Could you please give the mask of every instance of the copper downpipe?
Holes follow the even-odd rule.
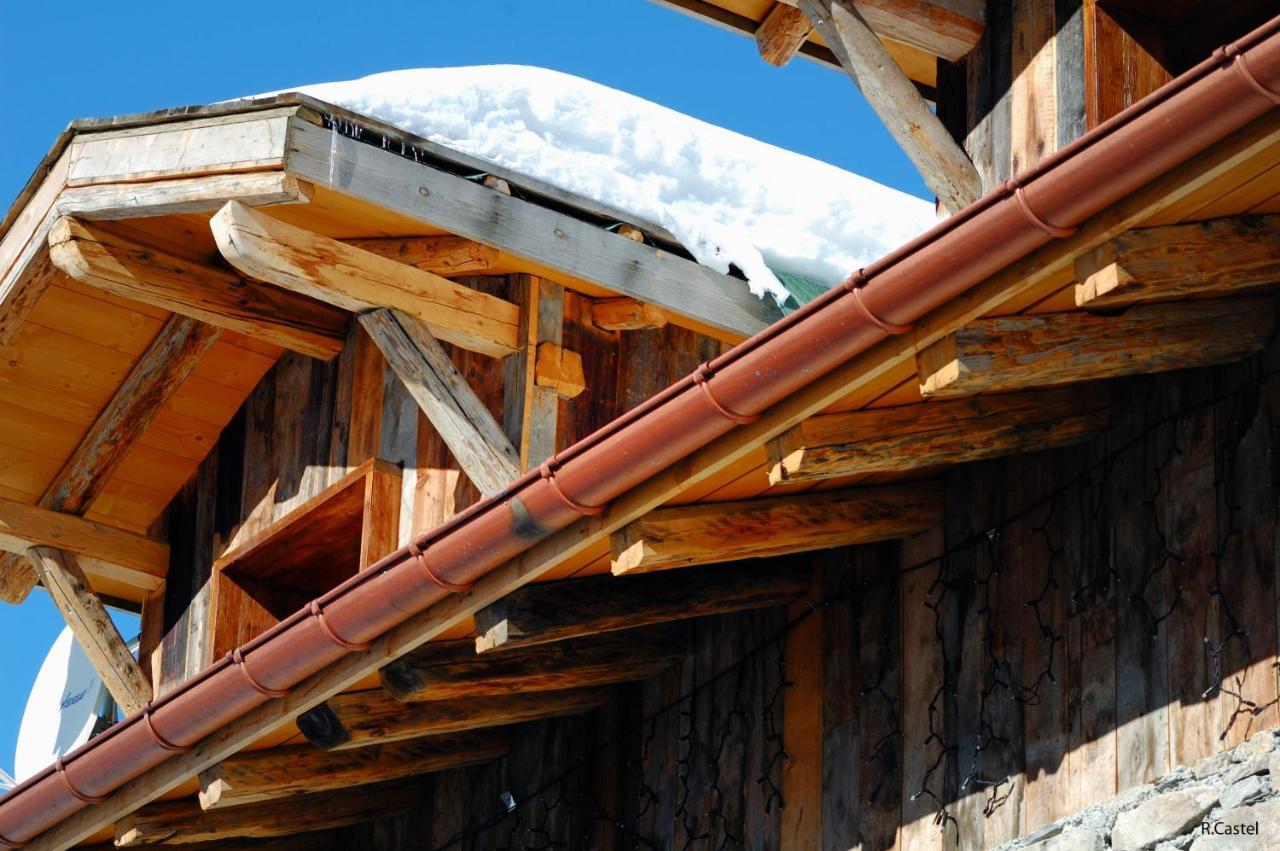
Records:
[[[990,195],[704,367],[490,498],[422,536],[331,591],[172,692],[12,790],[0,803],[0,846],[17,847],[245,714],[435,603],[585,515],[598,512],[612,500],[894,333],[907,333],[922,316],[1053,239],[1068,236],[1081,222],[1280,105],[1280,21],[1277,17]]]

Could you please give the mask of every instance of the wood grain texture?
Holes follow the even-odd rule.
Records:
[[[782,737],[786,755],[781,774],[781,789],[785,806],[781,815],[781,846],[799,851],[819,851],[823,848],[824,798],[822,789],[824,776],[823,743],[823,623],[825,612],[821,606],[824,596],[823,569],[815,568],[810,571],[810,588],[804,599],[792,603],[787,610],[788,622],[796,624],[786,633],[784,653],[785,680],[788,686],[784,694]]]
[[[342,349],[347,321],[343,312],[326,304],[279,289],[243,279],[224,270],[182,259],[155,247],[144,245],[77,219],[64,217],[55,222],[49,236],[51,259],[56,266],[72,278],[124,298],[131,299],[321,359],[332,358]]]
[[[562,343],[565,320],[565,293],[560,285],[529,275],[515,275],[510,278],[511,293],[521,306],[520,351],[506,360],[504,370],[503,417],[504,428],[513,445],[519,447],[519,470],[524,473],[553,455],[561,444],[558,440],[561,422],[559,397],[552,387],[540,386],[537,377],[537,363],[540,347],[544,344],[558,346]]]
[[[1110,418],[1109,398],[1102,386],[981,396],[968,399],[826,414],[807,420],[767,445],[771,465],[770,483],[811,481],[876,472],[899,472],[1063,446],[1084,441],[1106,427]]]
[[[212,212],[233,199],[250,206],[309,203],[313,190],[311,184],[279,171],[211,175],[136,183],[88,185],[64,189],[57,199],[57,214],[91,220],[115,220]]]
[[[138,361],[52,483],[47,487],[38,504],[42,508],[74,514],[84,514],[135,443],[217,340],[219,330],[187,318],[175,316],[169,320],[148,349]],[[37,578],[29,564],[14,556],[0,557],[0,599],[17,603],[26,597]]]
[[[674,576],[600,577],[524,587],[476,613],[476,652],[501,651],[661,623],[783,604],[809,591],[809,569],[787,561],[776,560],[701,571],[684,571]]]
[[[612,571],[621,574],[769,556],[905,537],[920,532],[942,517],[941,489],[930,482],[827,493],[807,494],[728,503],[715,503],[659,509],[612,535]]]
[[[488,273],[497,266],[500,253],[498,249],[467,239],[451,235],[427,237],[375,238],[344,240],[348,245],[389,258],[444,277]]]
[[[764,61],[776,67],[784,67],[795,56],[813,31],[813,26],[802,11],[792,6],[779,2],[768,12],[755,31],[755,37],[759,54]]]
[[[1280,215],[1237,217],[1129,231],[1077,259],[1075,297],[1077,306],[1106,309],[1152,300],[1174,300],[1191,294],[1224,293],[1280,282]]]
[[[29,550],[29,556],[39,577],[97,674],[126,715],[139,711],[152,697],[151,685],[126,645],[101,600],[90,588],[86,577],[73,554],[51,547],[38,546]]]
[[[380,673],[382,686],[398,700],[412,702],[582,688],[647,679],[684,657],[684,631],[670,626],[637,631],[612,633],[548,645],[537,645],[501,653],[477,655],[472,640],[430,643],[384,667]]]
[[[577,398],[586,388],[582,357],[577,353],[550,342],[540,342],[538,346],[534,370],[535,385],[554,391],[559,396],[566,399]]]
[[[465,348],[500,357],[516,350],[518,310],[513,304],[454,283],[433,274],[268,217],[236,202],[227,203],[209,222],[220,251],[230,264],[244,274],[357,313],[383,307],[398,309],[425,322],[437,337]]]
[[[846,72],[858,87],[946,210],[956,212],[976,200],[982,193],[981,179],[967,155],[948,133],[919,92],[892,59],[851,0],[799,0],[798,4],[839,59]]]
[[[628,298],[597,299],[591,306],[591,319],[593,324],[602,330],[611,331],[626,331],[663,328],[668,320],[666,313],[659,307]]]
[[[917,359],[922,394],[944,397],[1087,381],[1230,362],[1262,349],[1271,335],[1274,324],[1274,307],[1269,299],[1236,299],[1134,307],[1118,317],[1071,313],[979,319],[920,352]]]
[[[547,718],[584,713],[608,702],[610,692],[608,688],[523,692],[504,695],[405,703],[378,689],[340,694],[298,717],[298,726],[313,745],[326,750],[345,750],[380,743],[387,743],[523,723]]]
[[[484,495],[494,495],[519,477],[519,456],[494,418],[423,322],[408,314],[391,310],[378,310],[360,316],[360,322],[383,353],[388,363],[417,403],[469,478]]]
[[[205,811],[290,798],[295,796],[348,789],[354,791],[361,786],[485,762],[502,756],[510,749],[509,737],[495,731],[429,737],[412,741],[383,744],[336,752],[322,751],[308,744],[245,752],[199,774],[201,808]]]
[[[195,799],[159,802],[136,812],[115,824],[115,846],[134,847],[151,843],[182,844],[248,837],[274,837],[327,829],[369,821],[411,809],[419,803],[418,789],[412,781],[395,781],[355,790],[340,790],[254,804],[203,811]]]

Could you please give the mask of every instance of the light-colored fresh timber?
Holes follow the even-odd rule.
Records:
[[[525,472],[552,456],[556,452],[560,399],[554,389],[538,385],[536,370],[538,350],[542,344],[560,345],[563,338],[564,316],[564,289],[559,285],[531,275],[518,274],[509,277],[512,295],[521,305],[520,351],[505,361],[503,426],[512,443],[519,447],[520,471]]]
[[[80,134],[69,145],[70,163],[66,185],[77,186],[89,184],[146,181],[159,178],[277,170],[281,167],[287,154],[290,119],[298,110],[298,106],[192,119],[186,121]]]
[[[592,323],[603,330],[612,331],[623,331],[657,329],[664,327],[668,321],[667,315],[661,308],[628,298],[598,299],[592,305]]]
[[[1280,215],[1236,217],[1128,231],[1076,260],[1076,304],[1082,307],[1108,309],[1150,300],[1171,300],[1194,294],[1221,293],[1280,283]]]
[[[329,131],[300,120],[294,122],[288,171],[323,185],[331,172],[360,176],[340,188],[345,193],[457,235],[496,247],[527,265],[527,271],[597,296],[611,293],[664,307],[676,322],[730,341],[738,341],[757,332],[781,316],[775,306],[750,294],[742,281],[653,246],[620,237],[602,228],[516,197],[504,196],[471,181],[345,137],[333,138]]]
[[[284,172],[275,171],[225,174],[137,183],[98,184],[67,188],[59,195],[55,208],[58,214],[90,220],[111,220],[211,212],[233,199],[252,207],[308,203],[314,194],[312,185]]]
[[[439,276],[274,219],[236,202],[229,202],[211,219],[211,228],[223,257],[243,274],[334,305],[346,310],[361,313],[383,307],[397,309],[424,321],[436,337],[470,350],[499,357],[515,352],[517,345],[518,308],[509,302],[449,281]]]
[[[858,87],[917,169],[930,190],[934,192],[945,210],[954,213],[976,200],[982,193],[980,176],[960,145],[953,139],[923,97],[892,58],[850,0],[799,0],[798,4],[839,59],[846,72]]]
[[[47,510],[76,514],[84,514],[137,439],[146,431],[158,412],[183,383],[218,338],[219,330],[186,317],[173,316],[165,324],[54,480],[37,503]],[[0,558],[0,599],[13,603],[21,602],[36,582],[35,570],[20,557],[6,555]]]
[[[809,419],[771,441],[766,447],[771,464],[769,483],[813,481],[872,473],[900,472],[1064,446],[1082,442],[1106,428],[1111,416],[1108,395],[1100,384],[1076,388],[978,396],[967,399],[825,414]]]
[[[882,39],[915,48],[952,62],[962,59],[977,45],[985,28],[985,5],[983,0],[854,0],[854,7],[877,35]],[[780,4],[799,6],[799,0],[780,0]]]
[[[195,744],[188,753],[175,757],[123,784],[100,804],[87,807],[30,841],[29,851],[53,851],[78,844],[187,781],[194,774],[234,754],[291,719],[361,682],[380,668],[451,629],[465,625],[482,608],[599,547],[615,531],[748,458],[770,439],[855,393],[867,393],[872,399],[909,376],[917,349],[1014,300],[1035,302],[1058,289],[1078,255],[1191,197],[1231,171],[1269,156],[1280,143],[1280,119],[1269,115],[1085,222],[1071,237],[1048,244],[933,311],[918,323],[914,341],[901,334],[888,338],[766,410],[757,421],[731,431],[612,502],[604,512],[577,521],[477,580],[469,591],[447,597],[374,640],[366,650],[351,653],[296,685],[284,698],[268,701]]]
[[[586,389],[582,359],[580,355],[551,342],[540,342],[537,347],[535,370],[535,382],[538,387],[548,388],[564,399],[574,399]]]
[[[7,346],[41,297],[58,275],[58,270],[51,260],[47,249],[43,249],[34,254],[31,261],[13,281],[11,292],[12,297],[0,303],[0,351]]]
[[[6,346],[52,280],[55,271],[48,259],[46,236],[56,214],[53,209],[59,194],[63,191],[70,155],[65,151],[52,166],[13,219],[0,241],[0,350]]]
[[[454,365],[450,357],[423,322],[402,312],[382,309],[362,315],[359,321],[386,358],[388,363],[419,405],[472,483],[486,496],[499,492],[519,476],[519,456],[493,416]]]
[[[201,808],[205,810],[234,807],[301,795],[340,790],[481,763],[503,756],[510,748],[509,737],[493,730],[432,737],[334,752],[320,750],[309,744],[243,752],[199,774]]]
[[[154,247],[143,245],[70,217],[56,221],[49,235],[51,259],[61,270],[74,279],[123,297],[152,305],[221,328],[232,330],[309,356],[327,360],[339,354],[345,341],[347,314],[333,306],[288,291],[247,280],[225,270],[179,258]]]
[[[0,550],[19,555],[36,546],[54,547],[76,555],[88,576],[102,576],[145,591],[153,590],[161,585],[169,565],[169,547],[166,542],[65,513],[58,512],[0,497]]]
[[[520,693],[497,696],[403,703],[381,689],[377,689],[340,694],[297,718],[298,726],[312,745],[327,750],[344,750],[372,745],[510,725],[549,718],[581,714],[603,705],[609,700],[610,688]]]
[[[942,489],[934,482],[925,482],[723,503],[710,503],[661,509],[631,523],[611,536],[611,568],[615,575],[778,555],[908,537],[942,520]]]
[[[399,701],[431,701],[586,688],[647,679],[685,657],[685,632],[678,624],[638,631],[618,632],[552,644],[531,646],[502,653],[477,655],[471,639],[427,644],[391,663],[380,671],[382,686]]]
[[[1119,315],[1109,316],[1077,312],[991,318],[974,321],[921,351],[917,363],[922,394],[941,397],[1049,386],[1233,362],[1262,349],[1271,337],[1274,324],[1274,308],[1270,298],[1241,298],[1136,306]]]
[[[151,686],[99,598],[91,589],[84,573],[73,554],[51,547],[39,546],[27,551],[38,575],[89,661],[125,715],[138,711],[152,698]]]
[[[754,32],[759,54],[764,61],[776,67],[784,67],[795,56],[813,31],[813,26],[804,12],[792,6],[777,2]]]
[[[411,810],[420,803],[420,794],[415,782],[402,780],[353,789],[346,789],[206,811],[193,799],[158,802],[124,818],[115,824],[115,846],[132,847],[153,844],[183,844],[240,838],[286,836],[297,833],[330,829],[396,815]]]
[[[691,570],[659,576],[601,577],[526,586],[476,613],[476,653],[503,651],[668,622],[786,604],[809,591],[811,568],[782,561],[761,561],[710,570]]]
[[[619,224],[614,227],[614,232],[626,238],[642,243],[647,241],[646,234],[641,228],[628,224]]]
[[[451,235],[426,237],[359,239],[344,240],[348,245],[386,257],[444,277],[488,273],[496,267],[499,257],[498,250],[471,240]]]

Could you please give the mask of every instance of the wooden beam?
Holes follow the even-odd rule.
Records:
[[[771,441],[766,447],[771,464],[770,483],[813,481],[873,473],[900,472],[1064,446],[1086,440],[1108,426],[1110,415],[1108,395],[1099,384],[1080,388],[979,396],[968,399],[826,414],[807,420]]]
[[[963,296],[952,299],[921,320],[915,341],[892,336],[765,411],[756,422],[737,428],[613,501],[605,512],[579,520],[479,579],[469,592],[449,596],[377,638],[363,651],[350,653],[294,686],[286,697],[265,702],[194,745],[186,754],[170,759],[122,785],[102,803],[86,807],[29,842],[27,851],[49,851],[81,843],[140,807],[181,786],[196,773],[236,753],[299,714],[356,685],[389,662],[454,628],[464,628],[479,609],[577,559],[590,555],[613,532],[753,456],[766,441],[854,394],[875,398],[908,376],[918,346],[927,346],[957,328],[1016,300],[1034,303],[1058,290],[1079,254],[1185,200],[1234,169],[1272,157],[1273,146],[1280,142],[1280,119],[1269,116],[1144,187],[1081,226],[1074,236],[1054,241],[975,286]]]
[[[126,716],[138,711],[152,698],[151,686],[99,598],[90,588],[86,577],[73,554],[51,547],[39,546],[28,551],[35,570],[93,667]]]
[[[791,562],[758,561],[717,570],[683,571],[675,575],[618,578],[606,576],[526,586],[476,613],[476,652],[502,651],[668,622],[785,604],[809,591],[811,569]]]
[[[562,342],[564,322],[564,291],[561,286],[530,275],[513,275],[510,279],[513,296],[521,305],[520,352],[505,361],[503,428],[514,446],[518,446],[520,470],[525,472],[552,456],[557,449],[560,399],[554,389],[540,385],[537,379],[537,358],[542,344],[558,345]]]
[[[31,311],[60,272],[51,261],[47,247],[42,246],[33,256],[29,264],[24,267],[14,279],[7,298],[0,302],[0,350],[4,349],[14,337]]]
[[[49,235],[50,255],[55,265],[76,280],[126,298],[148,304],[219,327],[236,331],[318,359],[330,359],[342,351],[348,322],[345,313],[322,302],[242,278],[224,270],[187,260],[116,235],[96,225],[65,217],[56,221]]]
[[[486,496],[498,493],[519,476],[519,456],[483,402],[479,399],[424,323],[403,312],[384,309],[361,315],[361,323],[432,424],[472,483]]]
[[[685,657],[684,630],[665,627],[656,629],[609,634],[555,644],[534,646],[497,654],[476,655],[474,643],[469,640],[429,643],[395,661],[381,670],[381,685],[395,698],[402,701],[429,701],[584,688],[648,679]]]
[[[210,225],[223,258],[243,274],[357,313],[383,307],[398,309],[425,322],[436,337],[467,349],[500,357],[516,351],[519,309],[509,302],[465,287],[433,274],[271,218],[236,202],[230,202],[213,216]]]
[[[504,196],[463,177],[453,175],[345,137],[333,138],[331,132],[299,120],[291,125],[290,171],[306,179],[325,181],[331,169],[359,176],[342,191],[427,225],[488,245],[497,245],[525,271],[595,296],[614,295],[626,296],[663,307],[680,324],[726,340],[738,341],[757,332],[782,316],[774,304],[751,295],[742,281],[681,257],[665,249],[622,238],[602,228],[520,198]]]
[[[537,347],[536,361],[534,373],[536,386],[550,389],[561,398],[572,399],[581,394],[586,388],[582,359],[579,354],[551,342],[540,342]]]
[[[505,755],[510,747],[509,737],[493,730],[375,745],[354,750],[331,752],[320,750],[309,744],[243,752],[199,774],[199,805],[206,810],[233,807],[307,794],[340,790],[485,762]]]
[[[667,315],[661,308],[628,298],[599,299],[593,302],[591,310],[592,323],[603,330],[612,331],[622,331],[656,329],[664,328],[668,321]]]
[[[1265,347],[1274,327],[1273,302],[1268,298],[1243,298],[1136,306],[1117,316],[1097,316],[1080,312],[1002,317],[976,320],[921,351],[916,359],[922,394],[941,397],[1038,387],[1234,362]]]
[[[813,26],[803,11],[783,3],[776,3],[756,29],[755,36],[758,52],[764,61],[776,67],[784,67],[798,53],[813,31]]]
[[[158,412],[181,385],[217,339],[219,330],[185,317],[175,316],[170,318],[138,362],[38,503],[41,508],[74,514],[84,514],[133,444],[147,429]],[[21,559],[7,555],[0,559],[0,599],[14,603],[23,601],[36,581],[35,570]]]
[[[1280,283],[1280,215],[1236,217],[1128,231],[1076,260],[1076,304],[1081,307],[1108,309],[1144,301],[1177,299],[1191,294],[1222,293]]]
[[[942,520],[942,489],[934,483],[915,483],[724,503],[711,503],[659,509],[611,535],[612,572],[622,574],[764,557],[907,537]]]
[[[134,847],[149,844],[182,844],[247,837],[272,837],[337,828],[404,813],[420,805],[420,792],[415,782],[402,780],[354,789],[344,789],[323,793],[204,811],[195,799],[185,799],[155,803],[117,821],[115,825],[115,846]]]
[[[343,240],[349,245],[445,277],[488,273],[498,266],[499,250],[471,240],[451,235],[398,238],[356,239]]]
[[[54,547],[77,556],[86,573],[91,577],[101,575],[143,590],[153,590],[161,585],[169,565],[169,547],[166,542],[65,513],[58,512],[0,497],[0,550],[14,554],[22,554],[34,546]]]
[[[233,200],[252,206],[266,206],[309,203],[313,195],[313,186],[283,171],[223,174],[136,183],[90,185],[65,188],[54,205],[58,214],[90,220],[111,220],[211,212]]]
[[[935,193],[944,209],[953,214],[982,195],[981,177],[961,147],[950,135],[915,87],[897,65],[850,0],[799,0],[798,4],[839,59],[845,70],[918,170],[929,189]]]
[[[371,745],[516,724],[548,718],[580,714],[603,705],[609,701],[610,691],[606,688],[521,693],[483,697],[405,703],[378,689],[340,694],[296,718],[299,728],[312,744],[326,750],[343,750]]]

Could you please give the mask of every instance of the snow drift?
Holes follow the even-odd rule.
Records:
[[[786,299],[787,293],[769,267],[832,284],[929,228],[936,221],[932,204],[844,170],[707,123],[634,96],[559,72],[524,65],[399,70],[350,81],[319,84],[290,89],[383,121],[414,134],[658,224],[674,234],[699,262],[725,273],[732,263],[746,275],[752,293]]]

